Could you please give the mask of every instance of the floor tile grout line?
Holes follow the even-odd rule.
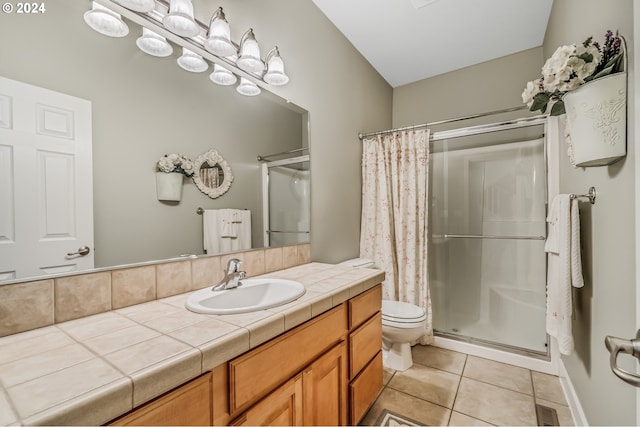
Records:
[[[452,409],[445,406],[441,404],[430,401],[423,398],[407,392],[405,391],[399,390],[389,386],[386,386],[385,389],[388,388],[394,391],[405,395],[422,401],[439,407],[447,410],[452,411]]]
[[[496,387],[504,390],[513,392],[527,396],[532,397],[533,399],[533,394],[529,394],[521,391],[515,390],[502,386],[496,384],[481,380],[471,377],[464,377],[464,378],[478,382],[484,384]]]
[[[462,376],[462,370],[460,373],[451,371],[434,366],[430,365],[426,365],[426,364],[414,361],[414,364],[437,370],[443,372],[448,373],[453,375]],[[466,356],[465,358],[465,364],[466,362]]]
[[[460,373],[458,384],[454,397],[454,399],[452,403],[452,407],[449,415],[449,419],[446,426],[450,425],[454,410],[455,404],[457,400],[461,385],[464,372],[467,363],[468,357],[468,355],[465,355],[463,364],[462,369]]]

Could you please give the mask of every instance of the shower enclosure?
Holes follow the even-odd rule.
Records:
[[[310,233],[310,183],[309,156],[305,155],[286,159],[262,163],[263,197],[263,225],[265,246],[280,246],[308,242]]]
[[[544,249],[547,190],[544,131],[544,119],[523,119],[514,121],[433,133],[430,158],[430,213],[429,280],[432,300],[434,329],[440,336],[502,348],[534,355],[548,355],[545,327],[546,293],[546,258]]]

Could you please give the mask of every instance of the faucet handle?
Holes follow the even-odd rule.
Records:
[[[227,274],[238,272],[239,265],[243,262],[240,259],[234,258],[230,258],[227,264]]]

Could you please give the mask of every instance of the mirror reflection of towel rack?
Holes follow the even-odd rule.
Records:
[[[588,198],[591,204],[595,204],[596,197],[597,195],[595,187],[590,187],[587,194],[577,195],[579,194],[570,194],[570,197],[572,200],[578,198]]]
[[[198,207],[196,211],[197,214],[199,215],[203,215],[204,211],[205,210],[201,207]],[[247,208],[242,209],[245,210],[247,210]]]
[[[266,230],[267,233],[284,233],[303,234],[310,234],[310,232],[308,231],[298,231],[280,230]]]

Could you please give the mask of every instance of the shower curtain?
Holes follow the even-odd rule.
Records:
[[[429,144],[429,130],[412,130],[376,136],[364,139],[362,163],[363,191],[360,248],[360,257],[374,259],[377,267],[385,271],[386,277],[383,283],[383,299],[396,300],[411,303],[424,308],[427,314],[427,323],[423,337],[417,341],[428,345],[433,339],[432,318],[427,266],[427,228]]]

